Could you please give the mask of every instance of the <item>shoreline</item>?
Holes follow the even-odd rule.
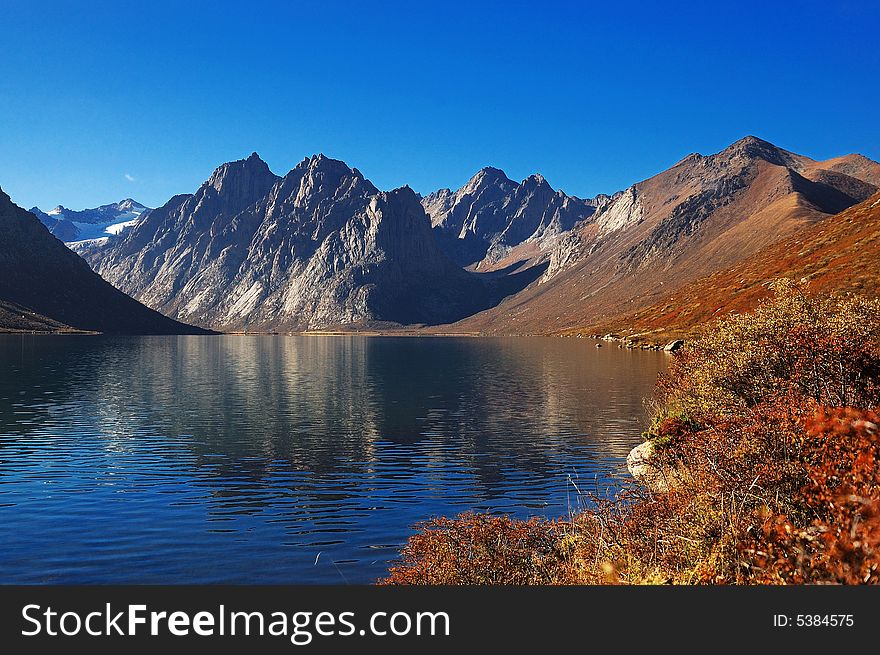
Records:
[[[498,334],[493,333],[414,330],[330,330],[278,331],[217,331],[205,334],[177,333],[110,333],[75,329],[38,331],[34,330],[19,330],[0,328],[0,335],[61,336],[114,336],[123,337],[146,336],[285,336],[346,337],[359,336],[363,337],[460,338],[538,338],[587,339],[599,342],[595,345],[601,348],[603,342],[618,342],[618,349],[676,352],[685,342],[681,338],[666,342],[635,342],[613,335],[595,335],[555,333],[520,333]]]

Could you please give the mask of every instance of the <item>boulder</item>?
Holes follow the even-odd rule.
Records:
[[[654,493],[665,493],[678,484],[680,480],[679,472],[671,468],[657,465],[654,456],[654,446],[652,442],[647,441],[632,449],[626,458],[627,467],[631,475]]]

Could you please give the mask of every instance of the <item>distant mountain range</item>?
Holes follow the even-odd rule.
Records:
[[[632,186],[560,238],[550,256],[548,269],[539,282],[488,311],[459,322],[450,329],[483,333],[538,333],[578,331],[651,305],[683,285],[747,259],[765,247],[829,217],[870,197],[880,187],[880,164],[855,154],[822,162],[791,153],[755,137],[745,137],[714,156],[689,155],[666,171]]]
[[[226,330],[312,330],[354,325],[369,326],[448,323],[497,304],[504,296],[521,290],[541,273],[537,270],[514,276],[475,275],[454,264],[439,248],[417,195],[408,187],[381,193],[357,170],[320,154],[304,160],[284,177],[277,177],[255,153],[246,159],[224,164],[192,195],[178,196],[148,214],[126,234],[109,242],[77,249],[100,274],[123,291],[167,315],[194,324]]]
[[[70,210],[60,205],[46,213],[35,206],[30,211],[48,228],[51,233],[66,243],[71,243],[103,239],[120,234],[136,224],[141,216],[150,209],[130,198],[118,202],[78,211]]]
[[[319,154],[306,159],[284,176],[275,175],[257,155],[221,165],[195,193],[176,196],[153,211],[130,200],[76,213],[59,207],[47,214],[32,212],[116,288],[176,321],[225,331],[388,330],[403,328],[442,332],[496,334],[573,333],[611,325],[658,334],[691,328],[715,313],[692,309],[704,294],[721,308],[737,286],[728,280],[723,294],[712,280],[759,260],[752,278],[800,269],[778,249],[826,229],[825,248],[849,248],[845,236],[859,230],[846,216],[874,216],[876,205],[865,206],[880,188],[880,164],[856,154],[819,162],[784,150],[755,137],[746,137],[714,155],[691,154],[664,172],[616,193],[583,200],[554,189],[539,173],[515,183],[497,168],[483,168],[459,190],[442,189],[421,198],[408,187],[380,192],[358,170]],[[869,290],[877,273],[863,258],[852,256],[852,271],[827,278],[857,280]],[[48,248],[35,258],[58,258],[59,250]],[[68,325],[64,318],[50,312],[41,315]],[[12,239],[5,245],[7,251],[22,247]],[[691,307],[685,320],[681,303]]]
[[[456,191],[442,189],[422,198],[422,204],[430,217],[433,229],[443,250],[460,266],[483,270],[530,260],[550,248],[557,237],[593,215],[596,210],[608,204],[612,198],[606,195],[584,200],[554,190],[540,174],[531,175],[519,184],[511,180],[499,169],[486,167],[473,176],[466,185]]]
[[[8,196],[0,189],[0,328],[7,331],[89,331],[132,334],[177,334],[200,333],[204,331],[174,321],[144,306],[113,287],[90,269],[86,263],[47,230],[34,215],[13,204]]]

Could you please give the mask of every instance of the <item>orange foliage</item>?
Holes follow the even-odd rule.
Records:
[[[389,578],[383,584],[441,584],[445,585],[478,584],[510,585],[551,584],[561,573],[565,559],[562,523],[538,520],[520,521],[504,516],[494,516],[466,513],[455,519],[439,518],[420,524],[418,532],[411,538],[402,553],[403,563],[391,569]]]
[[[787,282],[775,285],[778,297],[760,306],[754,313],[717,321],[712,331],[677,356],[661,386],[661,403],[647,436],[654,445],[651,465],[664,481],[652,490],[634,483],[626,486],[614,501],[594,500],[593,508],[566,519],[525,521],[468,514],[455,519],[440,518],[422,525],[404,549],[402,562],[391,571],[387,584],[507,584],[698,583],[709,584],[880,583],[880,393],[880,303],[868,299],[806,295],[802,286]]]
[[[809,482],[801,492],[801,501],[815,513],[816,518],[802,529],[785,514],[769,515],[757,535],[743,550],[752,562],[751,571],[755,581],[765,583],[814,583],[827,582],[852,584],[880,582],[880,453],[880,417],[875,411],[863,411],[850,408],[823,408],[807,423],[804,450],[808,465]]]

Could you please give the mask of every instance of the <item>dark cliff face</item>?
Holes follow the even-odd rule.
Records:
[[[478,172],[467,184],[455,192],[445,189],[432,193],[421,200],[429,215],[438,240],[445,252],[461,266],[492,264],[506,257],[512,249],[525,243],[531,243],[538,249],[547,247],[553,239],[593,214],[602,199],[582,200],[552,189],[541,175],[532,175],[518,184],[510,179],[499,169],[488,167]]]
[[[500,283],[469,274],[450,261],[435,243],[429,221],[415,193],[408,188],[380,193],[358,170],[320,154],[304,160],[281,179],[271,174],[263,161],[253,157],[221,166],[194,196],[178,196],[152,212],[126,237],[83,253],[97,270],[126,292],[166,314],[195,324],[230,330],[300,330],[385,322],[409,324],[450,322],[498,302],[498,294],[511,292],[513,282]]]
[[[5,308],[0,314],[0,329],[61,329],[66,326],[80,330],[132,334],[177,334],[198,333],[202,331],[169,319],[135,301],[116,289],[91,270],[87,264],[47,230],[34,215],[13,204],[8,196],[0,190],[0,302]]]

